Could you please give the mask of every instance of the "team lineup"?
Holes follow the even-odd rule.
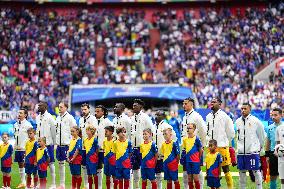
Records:
[[[261,121],[250,113],[252,106],[248,103],[244,103],[241,108],[241,117],[235,121],[236,130],[233,121],[221,108],[222,101],[218,98],[213,98],[211,102],[211,111],[206,117],[206,121],[194,108],[194,99],[188,97],[182,102],[185,113],[180,128],[180,133],[176,133],[172,126],[166,122],[166,115],[164,111],[158,110],[155,115],[155,125],[147,114],[143,112],[144,102],[140,99],[135,99],[133,103],[133,116],[130,117],[124,113],[126,106],[122,103],[116,103],[113,109],[115,116],[112,122],[108,118],[108,110],[102,105],[96,105],[95,110],[95,115],[90,114],[90,105],[86,103],[81,105],[81,117],[77,126],[75,118],[68,112],[68,105],[62,101],[58,106],[59,114],[56,119],[47,111],[48,107],[46,102],[39,102],[38,107],[38,115],[36,119],[37,129],[32,128],[31,123],[27,121],[28,112],[26,108],[21,108],[18,113],[18,120],[14,125],[15,146],[10,145],[8,133],[2,133],[2,143],[0,147],[1,169],[3,176],[3,189],[10,189],[11,183],[12,157],[14,153],[14,161],[18,164],[21,181],[17,188],[36,188],[45,189],[47,184],[47,170],[49,169],[51,177],[51,188],[66,188],[79,189],[83,186],[88,189],[102,189],[103,185],[108,189],[112,188],[117,189],[147,189],[147,180],[153,189],[205,188],[206,184],[210,188],[222,188],[220,181],[222,170],[228,189],[235,188],[230,170],[231,165],[237,165],[239,172],[239,188],[245,189],[248,170],[254,176],[256,189],[261,189],[266,175],[265,163],[268,162],[271,189],[277,189],[276,181],[279,175],[281,182],[281,189],[284,189],[284,124],[282,120],[282,109],[276,107],[270,111],[273,122],[266,131]],[[72,177],[72,186],[66,186],[65,181],[65,163],[69,164]],[[55,158],[59,164],[59,171],[60,185],[56,186]],[[182,184],[178,179],[178,169],[180,164],[183,168]],[[235,158],[235,149],[231,147],[231,143],[235,138],[237,146]],[[201,169],[203,165],[206,169],[205,176]],[[163,180],[167,181],[163,187]],[[105,176],[105,183],[102,182]]]

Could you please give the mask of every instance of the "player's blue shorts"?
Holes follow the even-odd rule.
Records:
[[[129,180],[130,178],[130,169],[126,168],[116,168],[115,173],[116,180],[117,179],[121,180],[119,179],[125,179]]]
[[[145,180],[149,179],[151,181],[156,179],[155,173],[155,169],[153,168],[141,168],[141,176],[142,180]]]
[[[63,161],[67,160],[67,153],[69,149],[70,148],[66,145],[67,146],[58,146],[56,150],[56,159],[59,161]]]
[[[82,166],[86,166],[86,151],[87,150],[83,149],[81,154],[82,156]]]
[[[15,157],[14,162],[23,163],[24,163],[25,155],[25,151],[15,151]]]
[[[245,154],[247,155],[238,154],[237,157],[237,166],[239,170],[259,170],[260,168],[260,155],[258,154]]]
[[[69,163],[71,175],[81,175],[81,165],[79,164],[73,164]]]
[[[25,164],[25,173],[28,174],[37,174],[37,166],[35,166],[31,164]]]
[[[164,174],[164,180],[168,180],[177,181],[178,179],[178,171],[171,171],[167,168],[165,166],[163,167],[164,169],[163,168]]]
[[[98,154],[98,162],[97,167],[98,165],[97,169],[102,169],[103,168],[104,158],[104,152],[102,151],[101,150]]]
[[[38,174],[39,178],[46,178],[47,176],[47,171],[42,171],[38,170]]]
[[[87,163],[86,166],[87,170],[87,174],[89,175],[93,175],[97,174],[97,170],[98,164],[96,163]]]
[[[200,172],[200,163],[198,162],[199,163],[191,162],[187,162],[186,164],[186,168],[187,174],[199,174]]]
[[[11,167],[2,167],[1,165],[1,171],[4,173],[10,173],[11,171]]]
[[[207,186],[213,188],[211,187],[218,188],[221,186],[220,181],[221,180],[217,177],[207,177]]]
[[[107,176],[115,176],[115,172],[116,166],[115,165],[111,165],[108,160],[108,158],[104,158],[104,174]]]
[[[186,164],[186,152],[183,148],[181,155],[180,162],[181,165],[185,166]],[[184,169],[184,171],[185,171],[185,170]]]
[[[46,146],[47,148],[50,159],[50,163],[51,163],[55,162],[54,153],[54,145],[48,145]]]
[[[134,147],[132,153],[131,160],[132,168],[133,170],[137,170],[140,169],[142,157],[142,154],[140,152],[140,148],[138,147]]]
[[[157,161],[155,169],[155,173],[162,173],[163,171],[163,160],[157,160]]]

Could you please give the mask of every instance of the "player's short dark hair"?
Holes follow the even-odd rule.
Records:
[[[9,134],[7,132],[3,132],[1,136],[7,135],[9,138]]]
[[[32,128],[28,128],[30,129],[27,129],[27,133],[30,133],[31,132],[35,134],[36,132],[36,130]]]
[[[282,114],[282,109],[280,108],[275,108],[271,111],[276,111],[280,114]]]
[[[211,139],[210,141],[209,139],[209,143],[211,143],[215,145],[216,147],[217,145],[217,141],[215,139]]]
[[[43,104],[46,108],[48,107],[48,103],[45,101],[39,101],[39,104]]]
[[[251,104],[247,102],[246,102],[241,105],[245,106],[249,106],[251,109]]]
[[[185,98],[184,101],[186,100],[192,102],[194,105],[194,101],[195,102],[193,98],[189,97],[187,98]]]
[[[119,106],[122,110],[126,110],[124,109],[126,108],[124,103],[120,102],[119,102],[115,104],[119,105]]]
[[[220,103],[222,103],[222,101],[220,97],[213,97]]]
[[[145,104],[143,100],[141,99],[134,99],[134,103],[136,103],[142,106],[143,108],[145,105]]]
[[[114,127],[112,126],[106,126],[104,129],[109,131],[113,133],[114,131]]]
[[[62,103],[68,110],[68,103],[63,101],[59,102]]]
[[[86,108],[90,109],[90,105],[88,103],[84,103],[80,106],[83,107],[88,107]]]
[[[28,108],[24,106],[25,107],[20,107],[20,109],[18,109],[24,111],[24,113],[26,116],[27,118],[28,114]]]
[[[127,130],[123,127],[119,127],[121,128],[117,128],[116,131],[117,134],[121,133],[125,130]]]

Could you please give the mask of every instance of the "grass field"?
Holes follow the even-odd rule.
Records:
[[[18,165],[15,163],[14,162],[12,169],[12,184],[11,188],[14,189],[20,182],[20,177],[18,171]],[[66,162],[66,186],[71,186],[71,177],[69,169],[69,166]],[[254,189],[255,187],[254,185],[250,180],[248,176],[247,182],[248,184],[247,189]],[[56,176],[57,184],[59,184],[59,179],[58,166],[58,162],[55,163],[56,167]],[[234,181],[234,184],[235,188],[239,188],[238,183],[238,177],[233,177]],[[226,183],[224,177],[221,181],[222,188],[226,188]],[[268,189],[269,188],[269,184],[264,183],[264,189]],[[233,172],[237,172],[237,170],[235,167],[231,167],[231,171]],[[50,175],[48,171],[48,187],[50,183],[50,178],[49,180]],[[1,173],[0,180],[0,186],[2,186],[2,175]],[[179,179],[181,183],[181,188],[183,188],[182,179],[183,178],[179,178]],[[181,173],[182,171],[181,167],[180,166],[179,172]],[[280,189],[279,181],[278,179],[278,185]],[[165,185],[164,183],[164,187],[165,189]],[[70,188],[72,187],[68,187],[68,189]],[[83,189],[83,184],[82,187]],[[103,188],[105,188],[104,186]],[[206,188],[205,186],[204,188]],[[104,182],[105,184],[105,181]]]

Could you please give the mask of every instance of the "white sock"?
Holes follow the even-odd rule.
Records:
[[[204,178],[202,170],[201,170],[199,174],[199,176],[200,188],[202,189],[203,187],[204,182]]]
[[[130,172],[130,176],[129,189],[133,189],[133,171],[131,168]]]
[[[136,170],[133,170],[133,176],[134,180],[133,178],[134,186],[135,189],[139,188],[140,175],[139,172],[140,174],[140,169]]]
[[[157,175],[156,173],[157,183],[157,187],[158,189],[162,189],[163,187],[162,182],[163,180],[162,175],[163,174],[159,173]]]
[[[258,169],[258,171],[253,171],[255,177],[256,189],[262,189],[262,179],[263,181],[261,173]]]
[[[19,168],[20,177],[21,179],[21,183],[25,184],[26,183],[25,174],[25,168]]]
[[[50,169],[51,179],[51,183],[52,187],[55,187],[56,185],[56,178],[55,167],[54,163],[50,163],[49,165]]]
[[[240,189],[246,189],[246,171],[243,171],[239,172],[239,181]]]
[[[59,164],[59,169],[60,183],[61,186],[65,187],[65,162],[64,161],[60,161]]]
[[[281,184],[281,189],[284,189],[284,184]]]
[[[188,176],[187,171],[183,171],[183,178],[184,188],[189,188],[188,183]]]
[[[98,169],[97,171],[98,181],[98,189],[102,189],[102,178],[103,180],[102,173],[102,169]]]
[[[87,189],[89,188],[88,179],[87,171],[86,166],[82,166],[82,168],[83,172],[82,170],[83,175],[82,173],[83,177],[84,187]]]

